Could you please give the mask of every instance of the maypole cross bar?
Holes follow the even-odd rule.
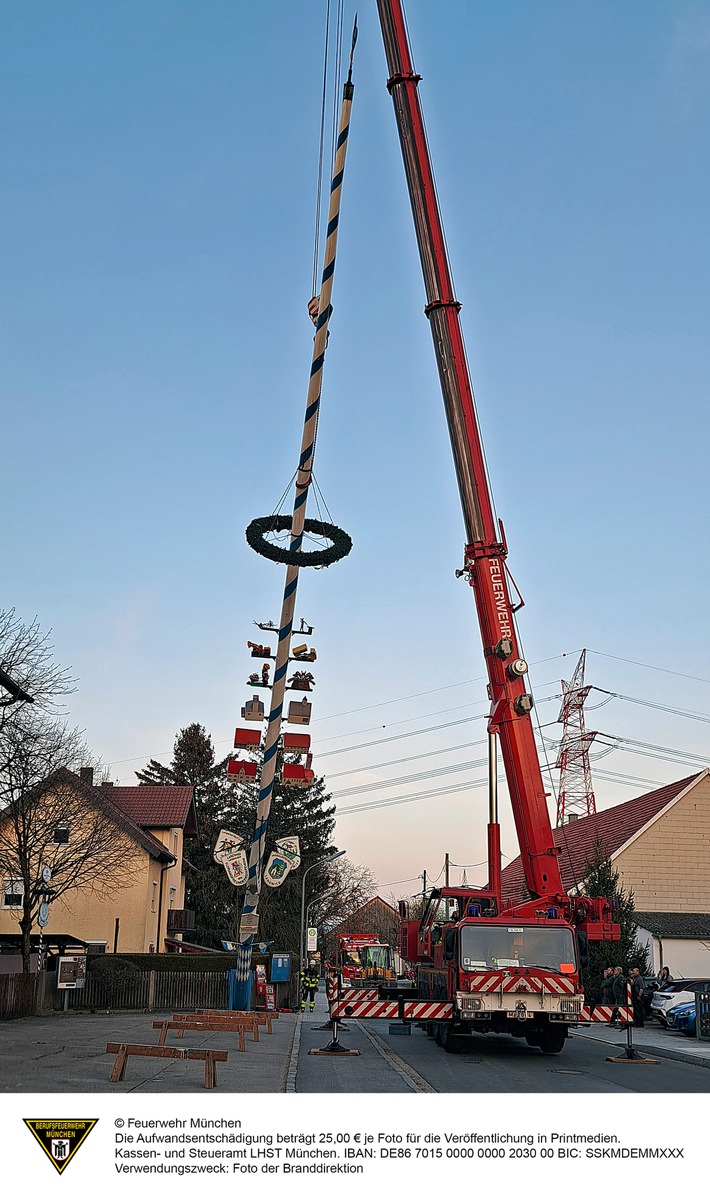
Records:
[[[250,973],[252,946],[259,927],[258,908],[262,885],[265,844],[273,792],[300,566],[321,566],[324,556],[332,556],[326,562],[334,562],[348,553],[351,545],[349,537],[338,528],[306,520],[306,504],[312,479],[324,361],[328,335],[342,188],[353,95],[352,65],[357,29],[355,24],[350,55],[350,69],[344,86],[331,187],[326,241],[313,351],[292,518],[277,515],[268,519],[256,519],[248,528],[247,539],[254,549],[272,559],[288,563],[278,633],[278,640],[254,831],[250,851],[246,891],[240,921],[234,1004],[237,1009],[247,1009],[250,1004]],[[330,539],[331,547],[311,553],[302,551],[303,535],[309,531]],[[267,530],[291,530],[289,550],[276,548],[265,540]]]

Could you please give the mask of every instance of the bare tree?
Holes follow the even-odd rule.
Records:
[[[43,900],[53,902],[72,891],[89,892],[102,899],[127,886],[135,877],[137,870],[136,844],[122,825],[126,821],[111,805],[103,790],[87,788],[72,772],[56,764],[67,759],[70,751],[79,747],[76,734],[57,723],[37,723],[33,731],[23,730],[21,751],[17,753],[14,748],[7,754],[9,739],[7,727],[0,738],[6,757],[0,768],[7,803],[0,814],[0,868],[6,904],[12,899],[22,937],[22,972],[30,972],[30,936]],[[54,769],[43,775],[42,768]]]
[[[89,790],[68,770],[92,762],[80,731],[71,728],[57,712],[59,701],[73,688],[68,674],[53,661],[52,650],[36,622],[26,627],[10,612],[0,613],[0,667],[26,697],[0,706],[0,877],[5,893],[5,905],[11,898],[17,911],[22,940],[23,972],[30,971],[30,935],[44,897],[54,900],[71,891],[89,891],[103,897],[126,885],[135,876],[136,846],[101,790]],[[43,880],[43,869],[50,869],[50,881]]]
[[[12,610],[0,610],[0,696],[0,726],[13,719],[19,710],[29,705],[42,712],[56,712],[60,699],[73,691],[74,683],[68,671],[55,662],[48,634],[43,633],[36,618],[27,625]]]
[[[345,858],[324,866],[323,871],[327,873],[328,883],[318,898],[313,900],[309,906],[309,915],[314,926],[328,929],[346,920],[375,895],[377,890],[377,881],[371,870],[365,866],[356,864]]]

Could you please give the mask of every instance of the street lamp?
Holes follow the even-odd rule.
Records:
[[[329,863],[345,855],[345,850],[343,850],[323,857],[312,864],[304,871],[302,879],[301,911],[300,920],[300,941],[299,964],[299,987],[303,969],[305,937],[305,929],[304,925],[305,917],[305,902],[306,880],[307,874],[317,867],[325,863]]]

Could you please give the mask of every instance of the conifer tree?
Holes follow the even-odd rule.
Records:
[[[583,985],[590,998],[597,1002],[600,997],[603,972],[606,967],[621,966],[626,976],[632,967],[638,967],[642,976],[649,973],[648,951],[638,940],[634,893],[624,889],[620,882],[620,874],[614,870],[610,859],[604,856],[600,844],[597,844],[594,855],[587,868],[584,884],[586,894],[593,897],[607,897],[612,901],[614,921],[620,925],[621,935],[619,941],[588,941],[588,963],[582,966]]]
[[[213,849],[222,826],[234,829],[233,818],[240,790],[229,781],[226,775],[226,760],[217,762],[211,738],[202,725],[193,723],[179,731],[174,744],[172,763],[168,767],[151,758],[144,771],[135,773],[141,785],[189,785],[194,788],[197,834],[185,840],[183,855],[186,865],[185,908],[195,910],[196,928],[191,938],[202,946],[220,948],[222,939],[234,939],[239,909],[235,891],[222,867],[213,860]]]
[[[220,949],[222,940],[236,941],[244,888],[237,889],[230,882],[223,867],[213,860],[213,850],[222,827],[244,838],[247,855],[253,833],[258,791],[255,784],[233,783],[226,775],[226,760],[216,763],[213,742],[203,726],[195,723],[182,729],[176,737],[171,765],[166,766],[153,759],[137,776],[142,785],[192,785],[194,790],[198,835],[185,841],[184,855],[187,861],[185,906],[196,911],[195,943]],[[299,836],[302,867],[291,872],[278,889],[261,888],[259,941],[272,941],[274,951],[298,953],[302,872],[317,860],[336,850],[330,842],[336,819],[321,777],[306,788],[278,785],[273,798],[268,827],[265,865],[277,839],[289,834]],[[316,870],[308,875],[308,901],[315,897],[329,885],[327,873]]]

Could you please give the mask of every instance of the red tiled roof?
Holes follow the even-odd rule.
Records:
[[[171,861],[173,857],[169,850],[155,837],[140,827],[122,807],[114,804],[111,795],[113,790],[88,786],[78,776],[66,769],[59,769],[52,778],[65,782],[73,789],[81,793],[91,803],[97,803],[120,826],[155,858],[160,860]]]
[[[122,810],[133,822],[142,827],[153,828],[182,827],[186,828],[186,833],[193,833],[194,823],[194,813],[192,813],[193,790],[192,786],[99,786],[103,794],[108,796],[114,806]]]
[[[698,773],[588,817],[581,818],[553,830],[555,845],[560,849],[559,864],[565,890],[571,889],[582,880],[599,846],[603,857],[609,858],[667,805],[703,774]],[[529,895],[525,883],[521,858],[517,857],[501,873],[501,888],[504,897],[510,897],[515,901],[527,899]]]

